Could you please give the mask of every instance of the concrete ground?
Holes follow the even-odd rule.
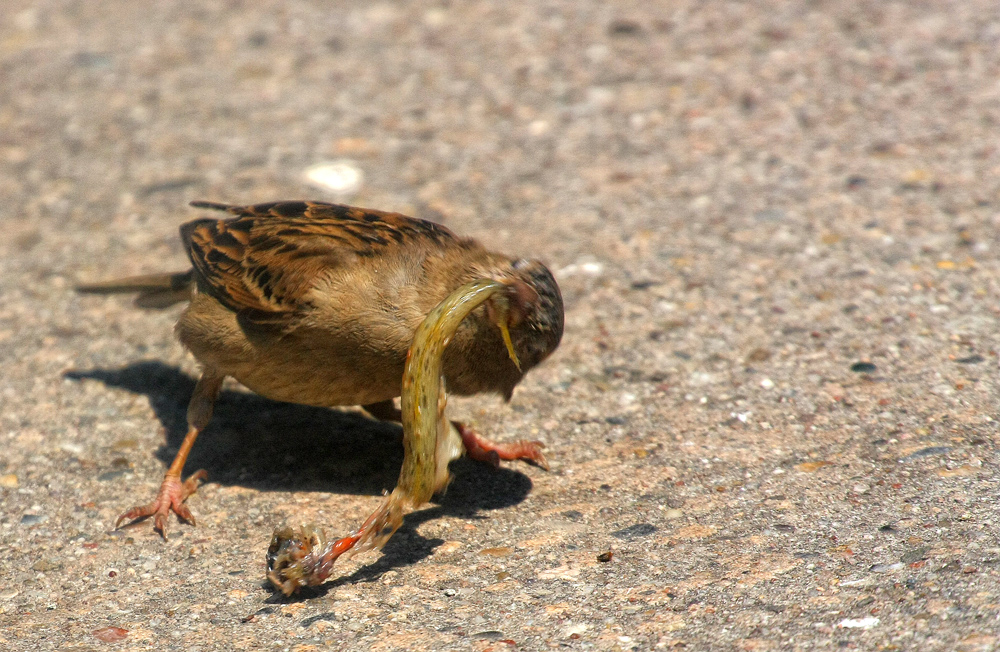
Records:
[[[0,647],[7,650],[542,650],[1000,650],[1000,549],[997,326],[1000,315],[1000,8],[994,0],[884,2],[876,0],[579,2],[575,0],[428,2],[5,0],[0,17]],[[178,311],[140,312],[123,299],[76,296],[74,283],[186,267],[176,227],[200,213],[185,206],[192,199],[250,202],[292,198],[336,199],[428,217],[499,250],[542,258],[555,270],[567,303],[567,331],[559,352],[526,379],[508,406],[491,398],[452,400],[451,413],[499,439],[544,439],[553,470],[509,463],[499,471],[461,460],[448,494],[410,518],[384,551],[354,557],[321,589],[288,601],[265,588],[264,554],[275,525],[314,521],[336,537],[350,530],[395,482],[402,454],[399,427],[371,422],[355,410],[328,411],[272,403],[229,386],[187,469],[207,468],[211,479],[189,502],[198,527],[172,522],[166,543],[146,524],[114,532],[118,512],[152,495],[179,442],[196,367],[170,332]],[[364,175],[360,187],[336,193],[307,181],[307,167],[332,160]]]

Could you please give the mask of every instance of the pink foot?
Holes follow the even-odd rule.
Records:
[[[123,521],[135,521],[154,516],[154,528],[167,540],[166,529],[167,518],[171,510],[181,519],[195,526],[195,520],[191,512],[184,502],[187,498],[197,490],[199,481],[207,478],[207,471],[199,470],[182,483],[179,478],[168,475],[164,478],[156,498],[146,505],[133,507],[118,517],[115,524],[116,530]]]
[[[468,456],[473,459],[489,463],[498,467],[500,460],[525,460],[533,463],[548,471],[549,466],[541,450],[545,446],[541,442],[524,440],[507,443],[494,443],[484,438],[471,428],[459,423],[454,423],[460,434]]]

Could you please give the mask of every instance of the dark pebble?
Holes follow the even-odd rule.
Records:
[[[900,561],[905,564],[913,563],[927,558],[927,554],[931,547],[921,547],[908,552],[901,556]]]
[[[45,521],[48,517],[44,515],[26,514],[21,517],[20,524],[23,525],[28,525],[28,526],[40,523]]]
[[[933,446],[918,450],[902,458],[903,461],[907,461],[935,455],[944,454],[950,451],[952,447],[946,446]]]
[[[634,36],[642,33],[642,27],[638,22],[631,20],[619,19],[611,22],[608,26],[608,34],[612,36]]]
[[[331,611],[332,612],[326,612],[307,618],[302,621],[302,627],[307,628],[313,624],[320,621],[335,621],[336,617],[335,613]]]
[[[876,365],[870,362],[857,362],[852,364],[850,368],[851,372],[864,373],[874,373],[877,369]]]
[[[985,361],[985,358],[981,355],[975,354],[970,356],[962,358],[956,360],[957,363],[964,364],[977,364]]]
[[[615,538],[630,540],[642,537],[647,536],[657,531],[658,528],[648,523],[639,523],[611,533]]]
[[[646,280],[641,281],[635,281],[631,283],[631,289],[638,290],[644,290],[662,284],[662,281]]]

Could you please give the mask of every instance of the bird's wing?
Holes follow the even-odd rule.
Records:
[[[227,211],[235,216],[227,219],[199,219],[181,226],[182,238],[197,275],[200,287],[242,318],[261,325],[284,323],[301,309],[318,276],[329,271],[359,263],[361,259],[388,255],[395,249],[413,246],[442,246],[458,240],[448,229],[435,223],[394,213],[312,201],[288,201],[246,206],[234,206],[205,202],[192,202],[193,207]]]

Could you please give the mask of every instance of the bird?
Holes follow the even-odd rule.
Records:
[[[192,269],[77,285],[78,292],[94,294],[132,293],[138,307],[161,308],[187,301],[174,331],[202,368],[187,410],[187,432],[152,501],[128,509],[117,518],[115,528],[153,516],[154,529],[166,540],[169,514],[193,525],[196,521],[185,501],[208,475],[201,469],[182,479],[189,452],[208,423],[224,380],[229,376],[262,397],[318,407],[360,405],[376,419],[401,421],[394,399],[401,396],[408,353],[418,328],[435,307],[467,285],[486,281],[501,289],[461,320],[440,356],[440,373],[448,393],[459,395],[498,394],[508,402],[525,373],[549,357],[561,342],[564,325],[564,304],[556,279],[542,262],[491,252],[474,239],[460,237],[442,225],[403,214],[316,201],[280,201],[246,206],[195,200],[191,207],[224,212],[226,217],[205,217],[182,224],[180,235]],[[453,424],[469,457],[495,465],[501,460],[522,459],[548,469],[541,441],[492,442],[463,424]]]

